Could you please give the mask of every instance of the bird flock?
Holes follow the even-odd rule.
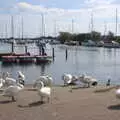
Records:
[[[2,91],[1,96],[10,97],[12,101],[16,101],[17,100],[17,96],[23,89],[24,91],[25,85],[24,87],[25,83],[25,76],[21,71],[17,71],[17,79],[12,78],[10,73],[6,72],[1,73],[0,78],[0,88]],[[44,102],[43,101],[45,97],[49,103],[49,101],[50,101],[52,89],[53,83],[54,82],[52,77],[49,75],[40,75],[42,76],[38,76],[40,77],[34,81],[33,82],[33,86],[31,87],[36,89],[37,93],[40,97],[40,101]],[[67,86],[72,84],[76,84],[77,82],[81,84],[82,83],[84,87],[88,87],[95,86],[98,84],[98,80],[91,76],[88,76],[84,74],[76,76],[77,75],[73,75],[65,73],[64,73],[61,78],[63,80],[64,86]],[[116,97],[120,99],[120,88],[118,88],[115,93]]]

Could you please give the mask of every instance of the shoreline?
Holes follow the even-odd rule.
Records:
[[[1,120],[11,120],[15,119],[20,120],[66,120],[74,120],[72,119],[78,120],[82,119],[83,120],[108,120],[106,119],[113,120],[118,120],[118,119],[120,115],[120,103],[119,99],[116,99],[115,94],[115,90],[117,90],[111,87],[115,87],[114,86],[108,87],[101,86],[97,86],[97,87],[73,89],[72,93],[69,91],[69,87],[53,87],[52,89],[52,93],[50,103],[45,102],[43,105],[39,100],[41,100],[40,99],[36,91],[30,91],[24,90],[26,91],[21,91],[17,99],[17,102],[10,102],[10,98],[0,96],[0,116]],[[112,88],[111,89],[107,91],[95,92],[95,90],[100,90],[109,89],[107,88]],[[29,84],[28,86],[24,86],[27,88],[31,87]]]

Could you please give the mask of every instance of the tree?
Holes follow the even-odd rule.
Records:
[[[96,41],[100,40],[101,36],[101,33],[100,32],[92,31],[91,34],[91,39],[95,41]]]
[[[72,35],[68,32],[60,32],[58,38],[61,42],[61,43],[65,43],[64,42],[72,40]]]
[[[108,40],[112,41],[114,38],[114,33],[110,31],[108,33],[107,39],[108,37]]]

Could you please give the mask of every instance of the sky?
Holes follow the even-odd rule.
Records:
[[[43,35],[44,34],[47,36],[52,35],[50,36],[55,36],[59,34],[60,31],[75,33],[84,33],[89,32],[93,30],[103,33],[101,34],[107,34],[109,30],[110,31],[114,32],[115,34],[120,35],[120,27],[119,23],[120,9],[120,1],[118,0],[66,0],[1,0],[0,3],[0,37],[10,37],[11,35],[11,18],[13,15],[14,31],[14,37],[21,37],[22,31],[22,20],[23,22],[23,36],[26,37],[38,37]],[[117,14],[117,23],[116,20],[116,12]],[[116,29],[116,22],[117,24],[117,32]]]

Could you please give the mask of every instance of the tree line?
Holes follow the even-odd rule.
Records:
[[[113,32],[110,31],[106,34],[108,35],[103,35],[99,32],[93,31],[89,33],[81,33],[75,34],[74,32],[74,34],[67,32],[59,32],[59,36],[58,34],[57,39],[62,43],[72,41],[78,41],[79,43],[85,41],[89,40],[93,40],[93,41],[97,42],[102,40],[113,41],[113,40],[120,43],[120,36],[115,36]]]

